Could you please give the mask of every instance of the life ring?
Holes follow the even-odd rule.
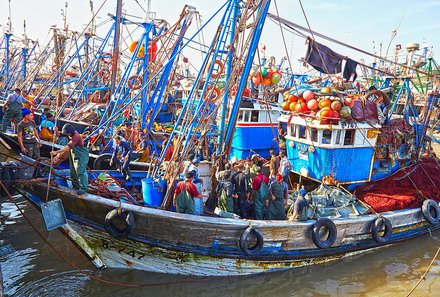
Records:
[[[422,206],[422,211],[423,215],[428,222],[433,225],[436,225],[440,223],[440,208],[438,204],[438,203],[431,199],[427,200],[425,200]]]
[[[219,99],[220,95],[220,90],[217,88],[213,86],[208,86],[205,93],[204,98],[205,101],[209,103],[214,103]]]
[[[107,80],[109,79],[111,74],[110,70],[106,68],[102,68],[98,73],[98,74],[103,80]]]
[[[65,73],[65,75],[71,77],[75,77],[77,76],[77,72],[71,71],[66,70]]]
[[[129,236],[132,232],[134,230],[135,226],[134,216],[132,212],[124,210],[115,209],[106,214],[104,222],[104,227],[107,232],[116,238],[125,238]]]
[[[251,255],[257,253],[262,249],[264,241],[263,235],[259,232],[260,231],[252,226],[250,226],[244,230],[240,237],[239,244],[241,250],[248,255]],[[256,239],[256,243],[252,246],[248,246],[247,242],[250,238],[252,234]]]
[[[112,60],[112,54],[110,53],[102,53],[101,58],[102,62],[105,64],[110,64]]]
[[[142,80],[140,76],[136,75],[132,75],[128,80],[128,87],[133,90],[137,90],[141,88],[142,86]]]
[[[336,226],[333,221],[327,218],[321,218],[313,225],[312,234],[312,240],[316,246],[322,249],[330,248],[336,240],[337,234],[337,230]],[[323,238],[326,234],[326,238],[324,240]],[[322,230],[323,227],[326,230]]]
[[[391,221],[384,217],[377,217],[373,222],[371,226],[371,234],[373,239],[378,243],[383,244],[387,242],[390,238],[392,234],[392,226]],[[382,230],[382,226],[386,227],[384,228],[386,229]],[[379,233],[383,232],[383,234],[382,235]]]
[[[215,64],[219,66],[219,68],[215,73],[213,68],[213,73],[212,71],[211,76],[212,78],[216,78],[220,77],[221,73],[223,72],[224,66],[223,62],[222,62],[219,60],[215,60],[214,63]],[[212,63],[213,62],[209,63],[207,70],[208,68],[208,72],[211,67],[212,65]]]
[[[93,169],[96,170],[101,170],[108,169],[113,166],[109,166],[109,163],[112,157],[112,154],[106,153],[98,156],[93,163]],[[106,165],[104,163],[105,161]]]

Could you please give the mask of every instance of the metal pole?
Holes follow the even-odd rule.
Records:
[[[120,32],[121,17],[122,11],[122,0],[117,0],[116,21],[115,33],[114,42],[114,50],[112,56],[112,68],[111,85],[110,90],[112,95],[114,91],[116,84],[116,79],[118,67],[119,58],[119,54]]]

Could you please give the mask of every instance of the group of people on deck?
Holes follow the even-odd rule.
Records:
[[[289,194],[288,188],[289,174],[291,167],[286,155],[282,150],[278,156],[272,149],[269,164],[269,176],[264,175],[262,171],[264,160],[259,155],[254,154],[249,162],[226,163],[223,170],[217,172],[216,176],[218,183],[216,190],[217,198],[217,207],[223,211],[246,219],[269,220],[287,220],[286,210]],[[201,181],[198,170],[200,159],[196,157],[187,162],[182,173],[185,178],[177,184],[174,194],[174,202],[177,212],[181,213],[203,215],[203,198],[208,197],[201,192]],[[290,219],[307,220],[308,201],[303,197],[299,197],[292,208],[293,212]],[[306,196],[305,190],[298,191],[299,196]]]

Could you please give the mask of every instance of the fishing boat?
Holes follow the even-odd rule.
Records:
[[[288,133],[286,137],[289,157],[293,164],[293,171],[318,183],[314,188],[308,188],[311,205],[307,221],[287,221],[240,219],[206,207],[203,216],[173,212],[172,199],[175,185],[179,180],[182,165],[200,138],[218,139],[218,146],[210,161],[210,172],[204,177],[209,180],[226,154],[230,151],[235,129],[240,116],[240,105],[271,0],[251,1],[238,5],[240,1],[232,0],[225,2],[222,22],[198,75],[172,131],[164,151],[174,142],[174,151],[170,160],[165,162],[163,152],[157,166],[147,173],[139,190],[139,180],[130,185],[130,191],[117,191],[118,195],[107,195],[108,188],[91,187],[91,191],[79,197],[76,191],[63,182],[50,183],[44,169],[42,179],[16,181],[15,186],[21,194],[39,208],[45,208],[47,201],[57,201],[62,203],[72,238],[98,267],[115,267],[187,275],[216,276],[244,275],[288,269],[330,261],[412,239],[440,228],[439,192],[435,190],[440,181],[440,167],[437,159],[432,157],[427,150],[425,135],[428,116],[421,122],[410,122],[415,144],[409,148],[410,158],[404,148],[398,157],[388,164],[386,159],[375,168],[375,148],[380,143],[377,131],[386,129],[379,123],[370,124],[364,120],[353,122],[337,118],[329,108],[327,114],[320,112],[319,119],[303,110],[305,102],[301,102],[296,112],[280,115],[280,121],[285,123]],[[375,198],[367,195],[381,194],[380,189],[393,182],[401,185],[392,187],[396,192],[383,193],[392,198],[404,194],[410,203],[401,205],[387,205],[386,210],[375,203],[373,207],[367,202]],[[240,37],[248,42],[241,47],[226,44],[232,28],[241,23]],[[323,100],[332,107],[332,99],[324,96],[336,97],[342,109],[341,97],[323,90]],[[220,91],[217,87],[218,79],[226,68],[227,75],[226,87]],[[221,114],[218,134],[210,134],[211,124],[215,122],[217,114]],[[430,178],[421,183],[413,177],[424,170]],[[143,200],[129,198],[132,192],[142,193]],[[353,184],[357,186],[354,195],[345,188]],[[236,86],[236,93],[229,102],[232,86]],[[431,105],[434,99],[431,95],[426,101]],[[244,26],[249,19],[256,20],[250,25]],[[296,199],[297,191],[292,190],[291,196]],[[234,56],[227,48],[236,50]],[[231,43],[238,41],[231,36]],[[90,171],[90,178],[97,180]],[[344,162],[337,163],[344,156]]]

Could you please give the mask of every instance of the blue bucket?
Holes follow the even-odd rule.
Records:
[[[166,180],[162,179],[158,181],[156,181],[152,178],[146,178],[142,179],[142,190],[144,203],[148,206],[155,207],[157,207],[161,205],[166,192]]]

